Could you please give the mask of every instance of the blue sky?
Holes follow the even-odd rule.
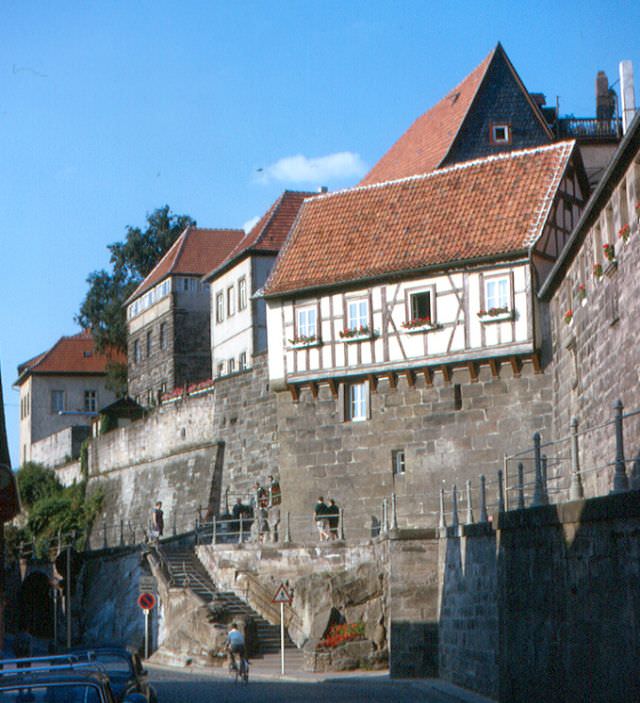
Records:
[[[332,190],[354,184],[414,120],[470,72],[500,40],[529,90],[545,93],[551,105],[559,95],[561,113],[594,116],[594,75],[601,68],[616,82],[618,60],[632,59],[640,86],[640,3],[610,2],[383,2],[369,1],[211,2],[37,2],[5,0],[0,5],[0,252],[2,291],[0,310],[0,358],[8,432],[14,465],[18,457],[18,392],[12,389],[18,364],[50,347],[60,336],[77,332],[73,319],[86,292],[86,275],[108,265],[107,244],[123,239],[127,225],[143,225],[146,213],[168,202],[174,212],[192,215],[204,227],[240,227],[262,213],[284,188],[307,189],[325,185]]]

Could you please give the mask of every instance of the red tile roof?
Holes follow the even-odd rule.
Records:
[[[574,142],[565,142],[537,148],[506,153],[436,171],[430,174],[323,195],[306,202],[265,287],[265,295],[277,295],[446,265],[487,257],[498,257],[525,250],[540,236],[553,198],[574,148]]]
[[[257,223],[230,252],[227,257],[206,275],[205,280],[213,278],[229,268],[245,256],[254,252],[269,253],[274,254],[278,253],[297,216],[304,199],[318,195],[318,192],[289,191],[287,190],[277,199]]]
[[[383,156],[362,180],[359,185],[368,185],[432,171],[438,167],[448,152],[469,109],[496,51],[495,48],[475,70],[471,73],[443,99],[416,120],[412,125]]]
[[[29,374],[105,374],[108,361],[126,363],[126,356],[119,352],[113,352],[109,354],[101,354],[96,351],[94,341],[89,331],[85,330],[75,335],[61,337],[52,348],[22,364],[18,367],[19,385]]]
[[[196,275],[201,276],[222,262],[233,248],[244,238],[244,231],[240,229],[205,229],[188,226],[149,274],[142,282],[126,302],[130,303],[169,275]]]

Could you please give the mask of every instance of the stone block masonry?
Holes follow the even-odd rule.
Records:
[[[278,446],[284,509],[299,521],[295,527],[304,533],[293,535],[293,539],[309,539],[314,536],[311,512],[318,495],[334,498],[345,513],[345,534],[348,539],[368,537],[378,529],[383,499],[395,492],[398,497],[399,527],[434,526],[437,522],[439,487],[450,488],[455,482],[461,489],[468,478],[476,484],[480,473],[493,477],[502,466],[503,456],[530,444],[533,432],[552,426],[551,377],[545,373],[536,374],[530,364],[524,365],[519,376],[515,376],[510,365],[504,362],[496,378],[487,366],[480,368],[476,382],[471,381],[467,370],[455,370],[448,384],[437,371],[431,387],[420,376],[411,388],[403,376],[393,389],[386,380],[380,380],[376,392],[371,393],[371,418],[361,422],[342,421],[341,398],[333,398],[328,385],[320,385],[316,399],[304,388],[297,403],[287,391],[278,393],[277,406]],[[404,472],[394,471],[392,456],[399,451],[404,452]],[[456,403],[456,385],[460,402]]]

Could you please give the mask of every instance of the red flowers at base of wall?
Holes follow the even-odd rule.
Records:
[[[318,643],[318,648],[333,648],[350,641],[364,639],[364,623],[352,623],[348,624],[334,625],[330,627],[325,638]]]
[[[349,338],[363,336],[371,336],[371,331],[369,326],[361,326],[358,328],[346,328],[339,332],[341,338]]]

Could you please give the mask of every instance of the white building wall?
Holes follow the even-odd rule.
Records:
[[[531,285],[528,261],[521,261],[517,263],[464,271],[452,271],[429,277],[382,284],[366,288],[301,299],[268,302],[270,378],[272,382],[328,377],[337,371],[345,374],[366,372],[367,368],[398,368],[425,363],[486,356],[490,349],[492,355],[533,351],[533,326],[530,314]],[[356,341],[341,337],[340,332],[348,326],[346,312],[348,301],[363,298],[369,299],[369,318],[373,333],[371,337]],[[508,313],[480,316],[481,309],[488,307],[486,299],[486,280],[496,276],[505,277],[509,280]],[[410,317],[410,295],[426,291],[431,292],[433,328],[410,330],[403,326]],[[296,344],[296,309],[306,305],[316,305],[319,312],[317,327],[319,339],[310,344]]]

